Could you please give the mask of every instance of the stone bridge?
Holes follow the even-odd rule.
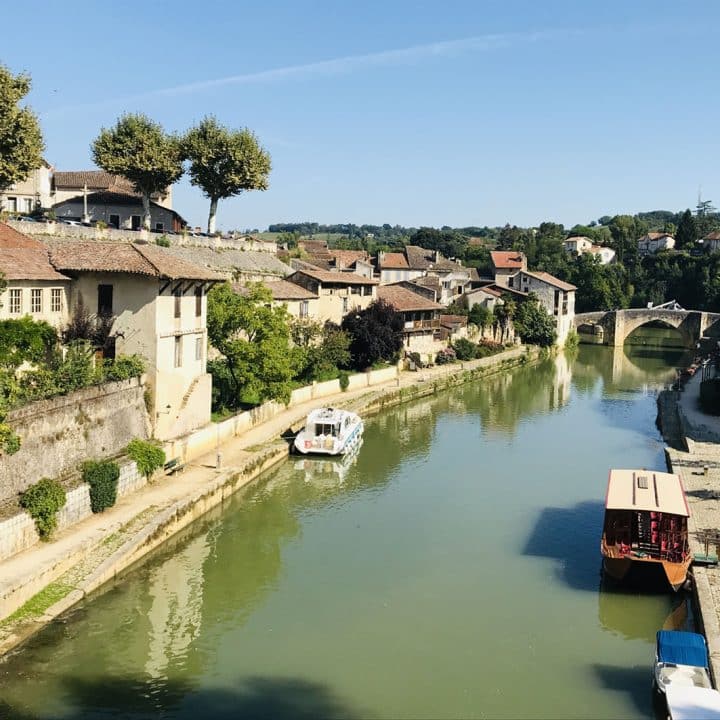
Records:
[[[575,329],[584,334],[589,333],[595,335],[599,344],[620,347],[634,330],[649,323],[660,323],[665,326],[674,328],[679,332],[686,347],[694,347],[702,337],[715,337],[720,339],[720,314],[691,310],[673,310],[657,308],[658,309],[633,309],[595,312],[576,314],[574,320]]]

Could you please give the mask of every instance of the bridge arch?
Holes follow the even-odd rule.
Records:
[[[659,324],[666,328],[671,328],[677,330],[684,346],[689,348],[694,346],[699,339],[693,331],[687,327],[687,318],[674,317],[662,318],[626,318],[624,324],[623,331],[622,344],[624,344],[633,332],[648,325],[655,325]]]

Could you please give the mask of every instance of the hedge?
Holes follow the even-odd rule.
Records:
[[[135,438],[129,443],[125,451],[131,459],[135,461],[138,469],[142,474],[149,478],[155,470],[163,466],[166,460],[166,456],[164,451],[154,443]]]
[[[119,476],[119,467],[117,463],[110,461],[88,461],[82,464],[82,472],[83,480],[89,484],[90,490],[91,509],[93,513],[99,513],[115,504],[117,496],[117,488]]]
[[[66,503],[66,494],[64,488],[58,481],[48,478],[44,478],[23,492],[20,499],[20,506],[25,509],[34,520],[38,534],[42,540],[48,540],[57,525],[57,513]]]

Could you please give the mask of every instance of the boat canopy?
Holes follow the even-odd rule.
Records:
[[[688,517],[690,515],[682,483],[678,475],[674,474],[644,470],[614,469],[610,471],[606,499],[606,510],[627,510],[654,511]]]
[[[666,699],[669,715],[672,720],[720,720],[720,694],[717,690],[681,685],[677,686],[670,684],[666,691]]]
[[[659,630],[657,634],[657,658],[658,662],[686,665],[706,668],[708,665],[707,650],[704,636],[692,632],[665,630]]]

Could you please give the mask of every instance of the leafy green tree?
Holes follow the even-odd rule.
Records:
[[[468,320],[484,331],[484,329],[492,325],[494,317],[493,312],[485,306],[480,304],[474,304],[469,313]]]
[[[44,321],[36,321],[26,316],[18,319],[9,319],[0,321],[0,368],[14,373],[23,363],[27,362],[33,364],[44,362],[49,360],[57,344],[57,334],[54,328]]]
[[[30,173],[41,165],[44,146],[39,122],[35,114],[28,107],[20,107],[19,103],[29,93],[31,82],[29,76],[21,74],[15,76],[4,66],[0,64],[0,192],[16,183],[24,181]]]
[[[310,344],[306,347],[304,359],[304,367],[300,376],[303,381],[328,380],[337,377],[340,371],[349,367],[351,362],[350,345],[351,339],[348,333],[332,322],[327,322],[322,328],[319,336],[321,341]]]
[[[633,216],[627,215],[617,215],[612,218],[609,224],[610,231],[613,239],[611,246],[616,252],[618,262],[631,265],[637,262],[638,254],[637,243],[638,239],[648,232],[648,227],[647,223]]]
[[[500,329],[500,342],[504,342],[514,318],[517,310],[517,304],[513,297],[508,292],[502,296],[502,303],[496,303],[493,309],[494,320]]]
[[[271,399],[288,402],[292,388],[291,383],[297,369],[298,355],[290,349],[289,316],[285,307],[273,307],[270,291],[259,284],[250,284],[244,294],[234,292],[228,283],[213,287],[208,296],[207,324],[209,341],[223,357],[219,370],[226,371],[231,379],[232,397],[225,398],[234,408],[244,401],[262,402]]]
[[[183,175],[181,142],[176,136],[166,134],[161,125],[153,121],[143,114],[126,114],[120,118],[114,127],[108,129],[104,128],[92,144],[92,152],[95,163],[107,172],[123,176],[132,182],[136,190],[142,196],[143,208],[142,226],[146,229],[150,229],[150,199],[153,194],[163,192]]]
[[[190,162],[189,174],[192,184],[198,186],[210,200],[210,208],[207,227],[209,235],[215,232],[217,208],[219,200],[229,198],[250,190],[266,190],[268,186],[268,178],[271,168],[271,159],[269,153],[260,146],[255,135],[248,129],[232,130],[220,125],[213,116],[205,118],[197,125],[189,130],[183,140],[184,153]]]
[[[439,251],[444,256],[448,258],[463,257],[467,244],[466,238],[459,232],[449,229],[438,230],[434,228],[426,228],[420,229],[409,238],[408,244]]]
[[[519,304],[514,319],[514,325],[523,342],[545,347],[553,345],[558,337],[553,319],[531,293],[528,299]]]
[[[685,210],[680,219],[675,236],[676,244],[675,246],[678,250],[692,247],[698,239],[697,234],[697,229],[694,217],[689,209]]]
[[[403,337],[404,321],[402,315],[395,310],[389,303],[381,299],[373,302],[365,309],[350,313],[343,319],[342,328],[350,337],[350,351],[354,368],[359,370],[363,370],[380,361],[395,361],[403,345]]]
[[[628,301],[624,288],[625,270],[620,264],[603,265],[598,258],[586,252],[572,264],[570,276],[571,282],[577,286],[576,301],[576,312],[586,312],[596,310],[609,310],[627,307]]]
[[[695,217],[697,236],[702,238],[718,228],[718,217],[715,208],[710,200],[703,201],[701,199],[696,206],[696,217]]]

